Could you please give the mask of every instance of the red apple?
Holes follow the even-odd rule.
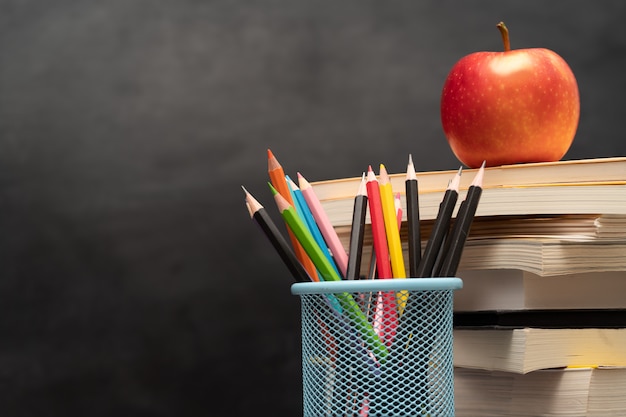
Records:
[[[451,149],[461,162],[471,168],[479,167],[486,160],[486,166],[533,162],[548,162],[560,160],[568,150],[574,138],[578,124],[580,109],[579,91],[575,77],[565,60],[553,51],[541,48],[511,50],[507,29],[501,21],[497,26],[501,33],[504,44],[504,52],[476,52],[461,58],[452,68],[444,84],[441,100],[441,118],[443,129]]]

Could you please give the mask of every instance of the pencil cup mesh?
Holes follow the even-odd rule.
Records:
[[[459,278],[438,278],[434,279],[385,280],[295,284],[291,291],[301,297],[303,398],[304,416],[454,416],[454,408],[452,333],[453,291],[463,285]],[[403,286],[397,281],[407,281]],[[325,287],[322,291],[316,285]]]

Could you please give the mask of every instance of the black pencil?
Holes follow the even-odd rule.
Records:
[[[362,255],[363,243],[368,199],[366,191],[366,183],[365,174],[363,174],[360,185],[354,200],[353,214],[349,245],[348,261],[346,275],[346,279],[350,280],[359,279],[360,275],[360,270]]]
[[[418,182],[412,158],[409,153],[409,157],[405,185],[407,214],[408,232],[408,247],[409,269],[409,277],[417,277],[418,266],[421,260],[421,236],[419,210],[419,199]]]
[[[422,257],[417,270],[416,277],[422,278],[432,276],[434,266],[436,261],[444,239],[448,231],[451,217],[455,207],[458,197],[458,190],[462,168],[460,168],[456,175],[450,182],[446,190],[443,198],[440,204],[438,213],[434,223]]]
[[[455,219],[453,227],[449,237],[450,243],[446,245],[448,248],[442,263],[441,269],[437,275],[441,277],[452,277],[456,274],[461,257],[476,211],[482,192],[482,182],[484,174],[485,162],[477,173],[472,183],[468,189],[466,196],[461,206]]]
[[[261,204],[242,186],[245,194],[245,200],[251,217],[260,227],[278,253],[296,281],[301,282],[308,282],[312,280],[296,256],[294,252],[273,221],[267,212]]]

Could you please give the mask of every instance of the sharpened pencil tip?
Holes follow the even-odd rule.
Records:
[[[384,164],[381,163],[380,165],[379,180],[380,184],[384,185],[389,183],[389,176]]]
[[[298,189],[298,187],[295,182],[291,179],[289,175],[286,175],[285,177],[288,184],[292,190],[294,190]]]
[[[373,181],[377,181],[376,175],[375,174],[371,167],[372,166],[370,166],[367,173],[367,181],[369,182]]]
[[[363,173],[361,179],[361,180],[357,193],[357,195],[366,195],[367,191],[366,190],[366,175],[367,174]]]
[[[483,163],[476,174],[471,184],[471,186],[482,187],[483,178],[484,176],[485,166],[485,162],[483,162]]]
[[[459,188],[462,171],[462,167],[460,167],[453,179],[449,182],[448,188],[453,190],[458,191]]]
[[[242,185],[241,186],[241,187],[245,194],[249,194],[246,188]]]
[[[275,156],[269,148],[268,151],[268,171],[272,172],[273,171],[277,170],[282,169],[282,167]]]
[[[417,178],[411,154],[409,154],[409,161],[407,165],[406,180],[417,180]]]
[[[300,189],[304,191],[305,190],[309,190],[307,189],[311,188],[311,184],[307,181],[305,177],[298,172],[298,181]]]

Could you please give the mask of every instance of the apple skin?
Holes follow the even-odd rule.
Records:
[[[476,52],[461,58],[452,68],[444,84],[441,99],[441,118],[443,129],[452,151],[462,163],[471,168],[479,167],[485,160],[485,166],[536,162],[550,162],[560,160],[571,146],[578,126],[580,107],[579,91],[574,74],[564,59],[551,50],[542,48],[529,48],[494,52]]]

